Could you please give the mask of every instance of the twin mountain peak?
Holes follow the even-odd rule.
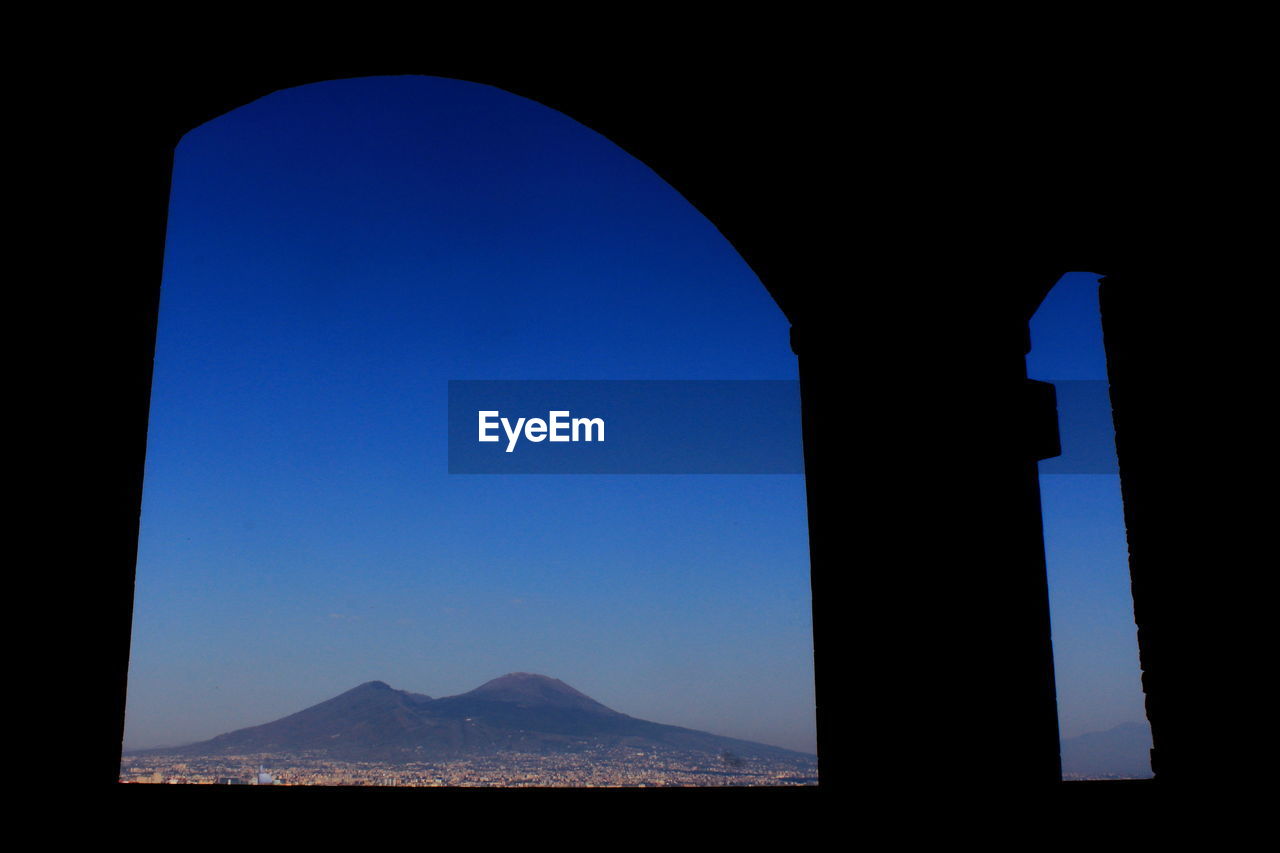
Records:
[[[540,707],[574,709],[597,714],[624,716],[573,688],[561,680],[538,674],[518,672],[495,678],[468,692],[448,699],[474,699],[493,702],[511,703],[524,707]],[[428,696],[395,689],[381,681],[369,681],[329,701],[366,694],[391,693],[403,697],[408,701],[421,700],[434,701]]]
[[[270,723],[234,731],[188,746],[147,752],[190,755],[317,754],[348,760],[410,761],[443,759],[505,752],[558,753],[617,748],[718,755],[729,752],[739,756],[778,759],[813,759],[810,755],[763,744],[638,719],[613,710],[559,680],[532,673],[511,673],[487,682],[469,692],[440,699],[396,689],[381,681],[369,681],[326,701]]]

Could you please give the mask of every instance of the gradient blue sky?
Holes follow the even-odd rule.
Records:
[[[1041,474],[1040,479],[1061,734],[1066,737],[1110,728],[1123,722],[1145,722],[1119,477],[1114,474]],[[1107,380],[1098,297],[1098,276],[1082,272],[1068,274],[1055,285],[1031,321],[1032,350],[1026,361],[1030,378],[1045,380]],[[1108,421],[1094,441],[1114,442],[1114,432]],[[1075,440],[1064,421],[1063,443]]]
[[[148,449],[126,726],[128,748],[180,743],[279,717],[371,679],[436,696],[463,692],[508,671],[535,671],[557,677],[618,710],[637,716],[805,750],[815,749],[807,545],[803,476],[451,476],[446,473],[446,382],[451,379],[796,379],[785,319],[753,274],[711,224],[640,162],[564,115],[493,88],[444,79],[407,77],[330,82],[277,93],[194,130],[179,145],[174,175]]]
[[[179,744],[277,718],[372,679],[435,696],[459,693],[509,671],[545,672],[631,715],[809,751],[815,750],[811,626],[803,476],[447,475],[446,382],[451,379],[796,379],[787,323],[754,274],[708,221],[642,164],[565,115],[490,87],[436,78],[386,77],[317,84],[274,94],[190,132],[178,147],[168,233],[144,492],[125,739],[126,748]],[[1117,492],[1100,476],[1043,477],[1064,735],[1143,718],[1129,688],[1136,670],[1128,592],[1114,580]],[[1042,310],[1032,363],[1038,378],[1094,378],[1092,357],[1070,338],[1088,315],[1077,306],[1055,320]],[[1044,324],[1062,329],[1065,347],[1050,347]]]

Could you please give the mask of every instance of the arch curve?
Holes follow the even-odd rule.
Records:
[[[973,619],[998,625],[1014,595],[989,601],[954,583],[931,590],[927,583],[961,551],[1016,564],[989,525],[992,508],[1006,504],[994,485],[929,487],[940,449],[975,443],[996,454],[979,426],[947,416],[963,396],[945,374],[957,354],[965,365],[992,365],[1001,376],[1016,373],[1036,289],[1065,270],[1084,268],[1142,278],[1132,262],[1143,253],[1127,222],[1138,212],[1159,214],[1158,178],[1139,174],[1117,190],[1106,151],[1074,152],[1050,139],[1057,117],[1050,111],[1000,114],[1000,103],[967,117],[944,103],[914,103],[914,119],[881,102],[869,110],[878,128],[853,175],[846,155],[856,140],[839,130],[848,114],[844,81],[815,85],[809,71],[738,70],[726,79],[676,67],[660,74],[611,66],[597,74],[520,72],[409,61],[360,70],[318,65],[287,72],[173,73],[151,77],[124,121],[136,130],[110,150],[126,180],[105,194],[120,201],[119,222],[105,222],[98,239],[111,246],[113,295],[99,313],[108,329],[91,369],[104,378],[101,410],[119,413],[97,437],[103,447],[95,529],[107,560],[97,600],[105,603],[101,674],[105,700],[103,766],[114,780],[128,643],[129,580],[132,576],[168,172],[173,147],[183,132],[279,88],[353,77],[419,73],[493,85],[562,112],[607,137],[649,166],[712,221],[756,272],[792,322],[804,385],[819,682],[824,784],[838,785],[858,775],[852,755],[901,780],[914,779],[914,768],[946,754],[945,732],[953,727],[999,735],[986,747],[1010,760],[989,776],[1044,775],[1055,759],[1040,745],[1027,751],[1027,730],[996,732],[976,712],[941,722],[963,646],[938,647]],[[900,641],[881,659],[866,661],[862,676],[892,699],[864,721],[910,737],[908,762],[886,750],[857,751],[835,688],[850,650],[862,654],[895,630]],[[1041,688],[1013,662],[982,664],[982,679],[1012,696]],[[851,446],[839,429],[850,394],[874,403],[858,423],[859,441]],[[869,576],[858,561],[904,553],[911,569]],[[983,130],[935,157],[939,130],[976,126]],[[894,603],[893,614],[859,607],[864,623],[849,625],[847,602]],[[858,529],[850,532],[851,504],[869,485],[876,505],[857,511]],[[1021,150],[984,148],[1007,137],[1026,143]],[[981,312],[955,294],[983,293]],[[972,608],[964,621],[951,611],[957,600]],[[102,281],[101,269],[91,266],[84,279]]]

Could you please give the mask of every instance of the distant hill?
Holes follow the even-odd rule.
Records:
[[[1061,747],[1063,776],[1083,778],[1148,778],[1153,775],[1150,768],[1150,752],[1152,745],[1149,724],[1132,722],[1120,725],[1106,731],[1089,733],[1062,740]]]
[[[597,747],[628,746],[652,750],[708,753],[709,757],[727,752],[744,758],[813,759],[811,755],[766,745],[638,719],[608,708],[557,679],[530,673],[513,673],[492,680],[467,693],[440,699],[395,689],[381,681],[370,681],[331,699],[272,722],[223,734],[185,747],[146,750],[139,753],[205,756],[236,754],[319,752],[341,760],[427,760],[512,751],[535,753],[575,752]]]

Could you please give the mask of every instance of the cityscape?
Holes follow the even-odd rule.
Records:
[[[610,747],[556,755],[511,753],[421,762],[346,761],[319,754],[281,755],[265,754],[194,757],[175,755],[135,755],[122,758],[120,782],[132,784],[202,784],[418,787],[574,787],[578,788],[675,787],[809,786],[818,784],[817,760],[748,758],[731,755],[710,756],[696,752],[679,753],[640,750],[623,747]]]

